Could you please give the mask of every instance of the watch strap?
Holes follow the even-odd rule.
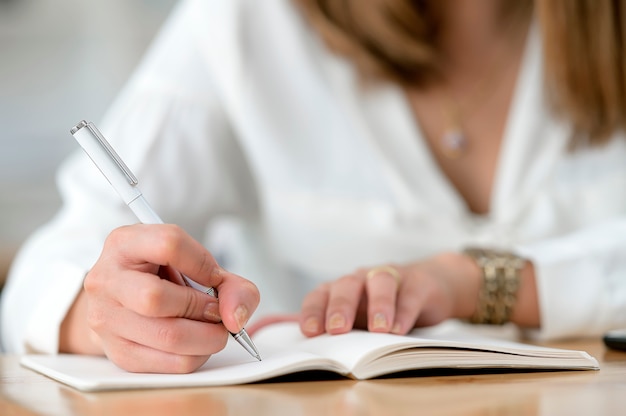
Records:
[[[482,283],[476,309],[469,322],[480,324],[502,325],[509,321],[516,302],[520,282],[521,272],[526,260],[510,252],[481,248],[470,247],[464,250],[464,253],[476,261],[482,272]]]

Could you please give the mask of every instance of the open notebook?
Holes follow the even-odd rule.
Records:
[[[597,360],[585,352],[541,347],[493,338],[485,338],[463,325],[446,324],[414,331],[408,336],[370,333],[365,331],[353,331],[347,334],[331,336],[325,335],[308,339],[302,336],[296,323],[280,323],[264,328],[255,335],[254,340],[263,359],[260,363],[232,340],[223,351],[213,356],[196,372],[184,375],[127,373],[102,357],[71,355],[27,355],[22,357],[20,364],[82,391],[149,388],[233,385],[267,380],[278,376],[314,370],[328,371],[356,379],[366,379],[410,370],[429,369],[466,369],[591,370],[599,368]]]

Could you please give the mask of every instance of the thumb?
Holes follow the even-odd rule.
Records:
[[[260,296],[258,289],[254,283],[240,276],[222,269],[218,271],[219,279],[219,283],[215,286],[219,291],[219,296],[220,316],[225,327],[232,333],[236,333],[242,330],[259,304]]]
[[[181,277],[188,287],[179,287],[186,290],[188,298],[185,299],[185,310],[179,309],[185,315],[177,315],[185,318],[214,322],[219,318],[230,332],[237,333],[243,328],[258,305],[260,298],[258,288],[250,281],[219,267],[211,269],[210,276],[206,280],[210,281],[212,286],[205,286],[183,275]],[[219,301],[217,298],[219,290]]]
[[[202,286],[188,277],[177,271],[169,267],[162,267],[159,274],[166,279],[177,284],[172,289],[171,297],[168,297],[171,308],[167,308],[173,316],[212,323],[217,323],[221,322],[221,318],[219,308],[219,301],[213,288]]]

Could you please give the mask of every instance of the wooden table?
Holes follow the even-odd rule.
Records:
[[[598,339],[546,344],[546,345],[587,351],[600,361],[601,371],[546,372],[501,374],[444,375],[363,381],[357,382],[350,380],[281,382],[225,387],[83,393],[19,366],[17,356],[0,356],[0,415],[26,415],[39,414],[62,415],[243,415],[247,416],[266,415],[415,415],[619,415],[626,414],[626,353],[607,350]]]

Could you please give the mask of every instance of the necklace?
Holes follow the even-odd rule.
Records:
[[[456,106],[448,105],[443,107],[444,116],[446,119],[446,127],[440,139],[440,144],[444,155],[450,159],[455,159],[463,155],[468,150],[469,142],[461,123],[461,116],[460,111]]]
[[[515,64],[518,60],[505,53],[501,52],[492,65],[490,65],[490,70],[481,77],[474,88],[468,94],[462,102],[458,100],[454,100],[450,93],[444,95],[442,102],[442,109],[445,125],[443,133],[439,140],[442,152],[448,159],[455,159],[464,155],[470,149],[470,142],[464,128],[464,123],[479,106],[487,101],[490,96],[494,94],[502,84],[500,81],[511,65]],[[505,59],[508,55],[509,59]]]
[[[471,114],[480,104],[485,102],[491,94],[495,93],[496,89],[498,83],[494,83],[495,88],[487,88],[487,82],[484,82],[490,77],[484,77],[473,92],[461,103],[452,99],[449,95],[443,98],[442,109],[445,122],[444,132],[439,140],[443,154],[450,159],[455,159],[460,157],[466,153],[469,149],[469,140],[464,128],[463,120],[469,118]]]

